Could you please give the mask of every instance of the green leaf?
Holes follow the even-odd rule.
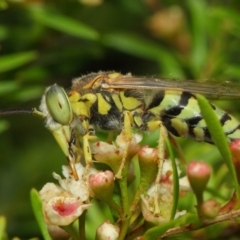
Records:
[[[103,36],[102,40],[104,45],[114,48],[132,55],[138,56],[147,59],[153,60],[159,63],[162,69],[163,74],[169,76],[170,72],[172,77],[184,78],[184,74],[180,65],[178,61],[173,57],[173,53],[161,47],[161,46],[142,37],[126,33],[114,33]]]
[[[207,125],[213,141],[217,147],[223,158],[230,172],[231,177],[232,176],[233,180],[236,190],[238,198],[239,200],[240,194],[240,190],[236,173],[234,165],[232,160],[232,156],[229,147],[229,143],[228,145],[227,139],[219,120],[212,107],[209,103],[207,99],[201,95],[197,95],[197,99],[201,110],[202,115]]]
[[[81,22],[59,14],[53,12],[49,12],[34,8],[33,10],[32,8],[32,15],[34,19],[45,25],[54,29],[73,36],[90,40],[96,40],[100,37],[99,36],[98,32],[94,29]]]
[[[6,238],[4,238],[6,226],[6,220],[4,216],[0,216],[0,239],[2,240]]]
[[[44,239],[45,240],[50,240],[52,239],[49,234],[48,231],[46,223],[44,222],[44,218],[42,210],[42,203],[37,190],[36,189],[32,189],[30,193],[31,202],[34,213],[35,216],[39,226]]]
[[[30,52],[25,52],[13,54],[10,54],[5,56],[1,56],[0,59],[0,73],[14,69],[30,62],[36,59],[37,57],[37,52],[35,51],[28,51]]]
[[[166,144],[169,155],[171,161],[173,173],[173,202],[171,214],[171,218],[169,219],[173,220],[176,214],[178,204],[179,192],[179,182],[178,171],[175,158],[171,145],[168,138],[167,140],[166,138]]]

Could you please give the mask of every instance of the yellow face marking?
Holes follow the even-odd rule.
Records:
[[[142,101],[138,100],[137,98],[131,97],[127,97],[125,96],[125,92],[123,91],[120,92],[120,97],[122,104],[124,108],[124,109],[129,110],[129,111],[134,110],[140,106],[142,105]]]
[[[104,99],[102,94],[100,93],[95,94],[97,95],[98,103],[98,110],[100,114],[104,115],[108,114],[109,110],[111,109],[111,105]]]

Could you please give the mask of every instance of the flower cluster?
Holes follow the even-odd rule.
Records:
[[[99,225],[96,231],[96,239],[119,239],[117,237],[126,235],[131,222],[142,218],[154,224],[158,224],[166,222],[170,220],[174,198],[173,193],[173,172],[172,165],[170,160],[163,160],[160,181],[156,182],[156,175],[160,166],[159,159],[159,150],[146,146],[142,147],[138,144],[141,140],[141,136],[137,134],[133,136],[130,142],[125,141],[124,134],[120,134],[113,144],[99,141],[91,144],[91,151],[95,160],[99,163],[107,165],[110,170],[99,171],[92,167],[88,168],[87,176],[85,173],[86,168],[78,162],[74,165],[80,179],[76,181],[73,177],[69,167],[63,166],[63,178],[59,175],[53,172],[53,177],[58,181],[59,185],[52,183],[47,183],[40,192],[40,196],[42,201],[42,206],[45,222],[50,225],[61,226],[68,226],[81,217],[84,211],[90,208],[95,202],[93,199],[103,202],[109,206],[115,214],[115,221],[113,222],[107,219]],[[137,155],[140,172],[139,186],[134,189],[131,199],[127,194],[129,182],[135,182],[136,165],[134,168],[133,161]],[[184,196],[186,192],[191,191],[186,176],[179,179],[180,186],[179,191],[179,196]],[[186,212],[176,212],[175,219]],[[125,232],[121,231],[121,226],[129,226],[123,228]],[[120,202],[114,199],[121,198]]]

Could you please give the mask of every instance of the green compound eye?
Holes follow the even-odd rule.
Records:
[[[51,86],[50,86],[45,95],[46,97],[46,105],[49,112],[49,113],[54,120],[60,124],[65,125],[66,125],[72,122],[73,116],[73,112],[67,95],[65,91],[60,87],[56,84],[55,84]]]

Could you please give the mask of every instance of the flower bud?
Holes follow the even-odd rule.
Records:
[[[125,173],[126,174],[133,156],[139,151],[140,147],[138,143],[138,136],[133,135],[132,141],[128,142],[125,140],[123,132],[117,137],[116,141],[116,145],[113,144],[109,144],[105,142],[99,141],[93,144],[91,144],[91,151],[94,155],[95,160],[106,164],[111,167],[114,173],[117,178],[122,178],[122,169],[126,170]]]
[[[158,170],[158,150],[155,148],[150,148],[146,146],[143,146],[138,153],[139,164],[141,175],[141,179],[146,182],[147,185],[149,185],[155,178],[157,174]]]
[[[102,172],[100,172],[94,175],[95,174],[90,175],[89,177],[89,181],[90,187],[97,198],[108,203],[109,199],[112,199],[113,190],[114,186],[114,176],[113,172],[106,170],[108,171]]]
[[[110,221],[107,221],[98,227],[96,235],[96,240],[117,240],[119,236],[119,233],[120,231],[118,227],[110,223]]]
[[[188,177],[191,187],[196,196],[198,204],[198,207],[202,204],[203,200],[203,193],[209,180],[211,173],[211,167],[205,164],[206,163],[202,161],[198,162],[196,161],[192,161],[188,164],[186,173]]]
[[[121,149],[117,149],[114,145],[106,143],[106,142],[99,141],[91,145],[91,150],[94,155],[94,159],[98,161],[99,162],[107,164],[113,171],[116,174],[118,170],[121,163],[121,161],[123,157],[123,152]]]
[[[220,205],[217,201],[213,199],[210,199],[206,201],[201,204],[200,208],[200,212],[201,216],[206,218],[209,219],[214,219],[218,214],[220,210]]]

